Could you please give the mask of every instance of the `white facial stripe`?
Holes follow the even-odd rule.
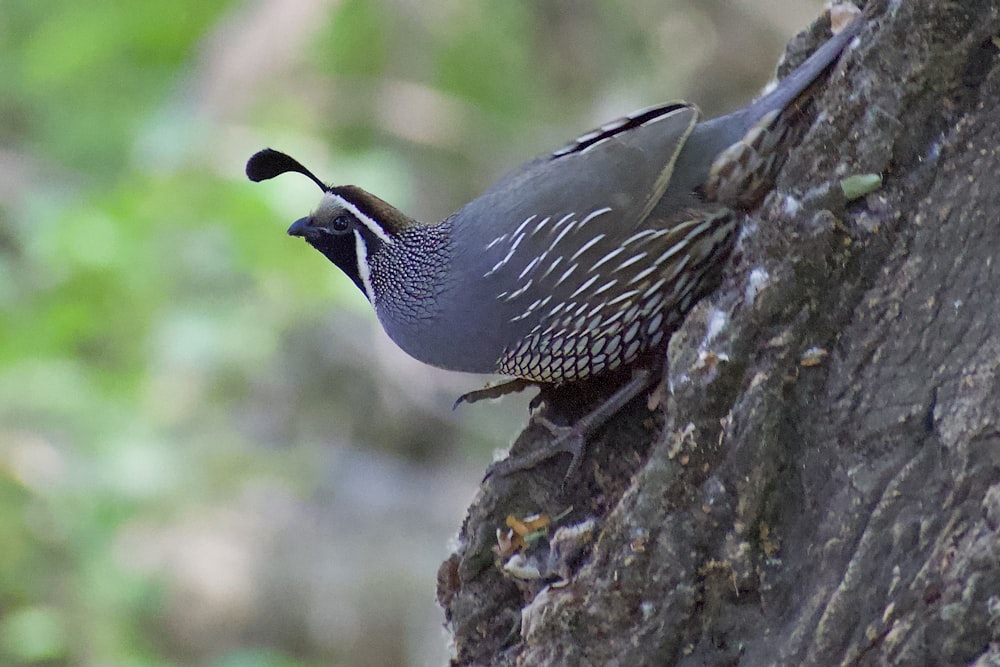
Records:
[[[337,204],[343,207],[356,217],[361,223],[384,242],[388,245],[392,245],[393,239],[377,224],[368,216],[363,213],[353,204],[342,197],[328,192],[325,196],[335,200]]]
[[[358,272],[363,284],[365,293],[371,303],[374,305],[375,301],[375,295],[371,280],[370,271],[367,255],[367,246],[361,233],[358,229],[354,229],[355,242],[356,246],[356,256],[358,267]]]

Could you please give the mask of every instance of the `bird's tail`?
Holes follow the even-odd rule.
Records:
[[[752,209],[770,188],[789,148],[799,140],[808,127],[795,121],[807,108],[816,83],[863,27],[863,18],[857,17],[851,23],[825,43],[801,65],[778,83],[774,89],[740,110],[698,125],[691,140],[702,144],[699,149],[714,157],[702,187],[705,198],[738,209]]]

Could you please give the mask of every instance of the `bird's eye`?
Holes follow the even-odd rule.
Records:
[[[352,219],[349,215],[343,214],[335,217],[331,226],[332,230],[336,232],[347,232],[351,227]]]

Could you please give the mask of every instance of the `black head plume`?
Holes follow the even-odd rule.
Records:
[[[246,167],[246,174],[251,181],[257,182],[270,179],[287,172],[295,172],[306,175],[325,192],[330,189],[310,171],[293,158],[286,154],[266,147],[252,156],[248,161]]]

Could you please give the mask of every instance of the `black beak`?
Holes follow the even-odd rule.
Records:
[[[308,232],[312,229],[310,223],[312,218],[308,217],[304,217],[295,221],[287,230],[287,235],[294,236],[306,237]]]

